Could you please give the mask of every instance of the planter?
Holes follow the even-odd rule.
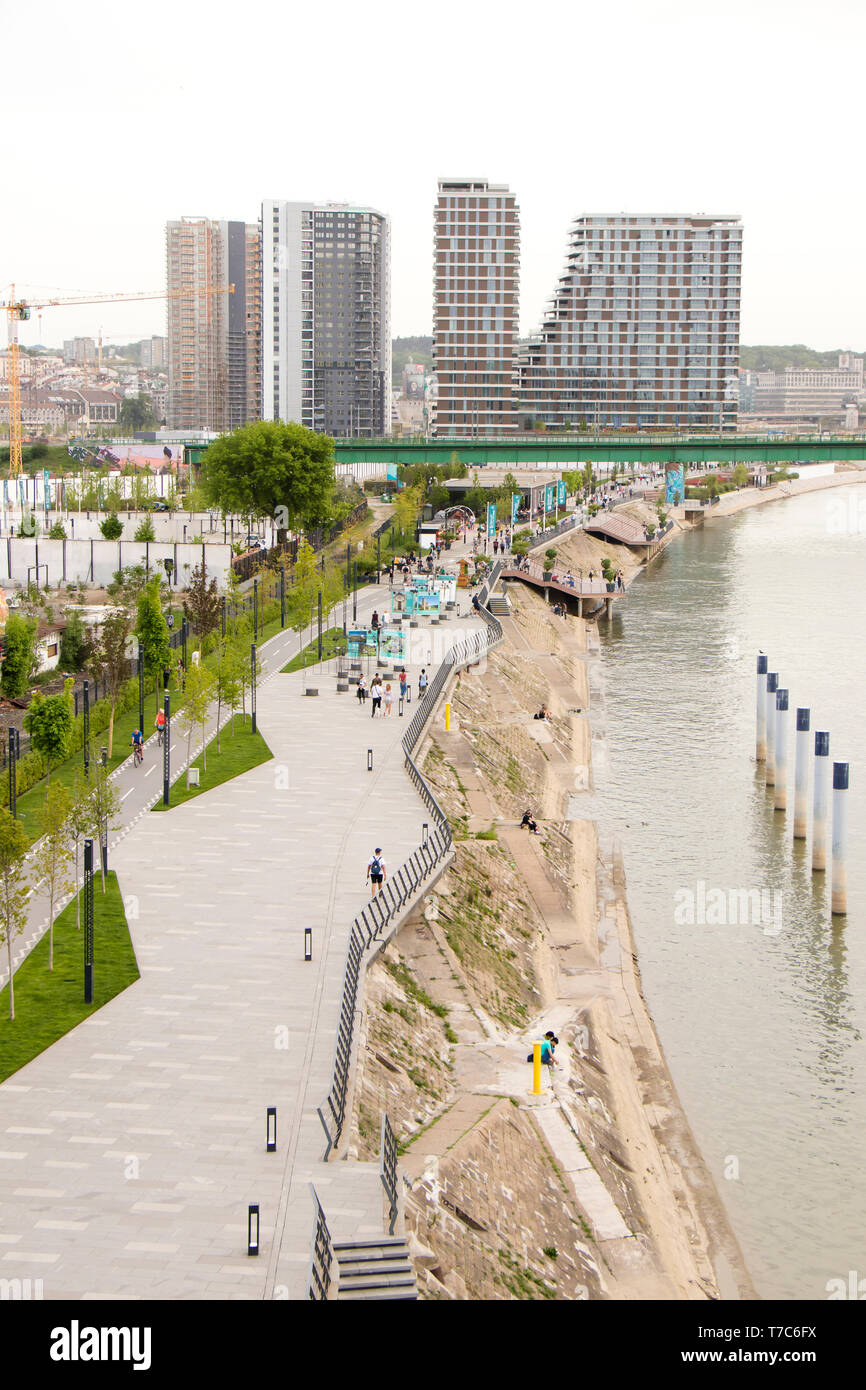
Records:
[[[615,592],[616,588],[615,582],[609,581],[606,583],[607,592]]]

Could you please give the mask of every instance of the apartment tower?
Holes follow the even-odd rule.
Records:
[[[573,225],[565,269],[546,311],[540,332],[520,351],[520,422],[541,422],[548,428],[735,429],[737,420],[738,367],[742,228],[739,218],[724,216],[622,216],[580,216]]]
[[[261,417],[261,236],[259,226],[237,221],[186,218],[166,224],[167,291],[191,288],[192,294],[167,299],[168,426],[175,429],[229,431]],[[234,285],[233,293],[216,287]]]
[[[370,208],[269,200],[262,205],[263,269],[263,418],[297,422],[314,430],[342,437],[378,437],[391,432],[390,226],[388,217]]]
[[[493,185],[482,179],[441,179],[435,213],[433,366],[439,383],[433,421],[436,436],[499,435],[517,430],[519,421],[515,392],[517,363],[519,286],[519,213],[515,198],[505,185]]]

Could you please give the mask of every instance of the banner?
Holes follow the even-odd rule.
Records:
[[[553,511],[555,504],[555,484],[550,483],[545,486],[545,512],[549,512]]]
[[[565,505],[567,500],[567,491],[566,484],[564,479],[560,479],[558,482],[557,497],[557,505]]]
[[[667,468],[665,478],[665,502],[670,505],[676,505],[684,501],[684,465],[673,468]]]
[[[522,494],[518,493],[513,493],[511,500],[511,523],[512,527],[516,526],[518,513],[522,499]]]
[[[496,531],[496,524],[497,508],[496,503],[489,503],[487,506],[487,535],[489,539],[495,537]]]

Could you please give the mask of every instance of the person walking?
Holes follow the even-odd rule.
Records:
[[[371,883],[371,897],[383,891],[383,884],[387,874],[386,866],[381,847],[377,847],[367,866],[367,881]]]
[[[382,684],[378,672],[374,677],[370,687],[370,694],[372,703],[371,718],[376,716],[377,711],[381,712],[382,698]]]
[[[374,630],[378,631],[379,625],[379,618],[378,611],[374,610],[372,614],[371,622],[371,626]]]
[[[394,697],[391,684],[390,682],[386,684],[384,694],[384,713],[385,717],[390,717],[392,713],[393,701]]]
[[[362,674],[360,675],[358,684],[357,693],[358,702],[360,707],[363,707],[367,697],[368,691],[366,677]]]
[[[425,668],[422,668],[418,681],[418,692],[419,700],[423,699],[428,685],[428,679]]]
[[[401,668],[399,675],[400,693],[400,698],[405,700],[407,691],[407,675],[405,668]]]

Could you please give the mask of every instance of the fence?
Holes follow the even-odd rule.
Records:
[[[402,741],[406,770],[435,823],[426,841],[409,858],[354,921],[350,933],[331,1086],[324,1103],[317,1111],[326,1136],[325,1162],[341,1138],[347,1106],[354,1027],[361,967],[366,950],[381,939],[386,928],[402,917],[407,906],[452,851],[452,836],[447,817],[412,757],[445,684],[456,671],[481,659],[502,640],[502,625],[483,606],[503,567],[498,561],[479,596],[478,612],[486,626],[452,647],[434,675]]]
[[[399,1212],[397,1162],[397,1142],[386,1113],[383,1113],[381,1129],[380,1152],[380,1175],[389,1206],[389,1235],[393,1236]]]
[[[333,1244],[322,1207],[314,1185],[309,1183],[314,1202],[316,1218],[313,1239],[308,1284],[308,1298],[313,1301],[326,1301],[329,1296],[333,1255]]]

